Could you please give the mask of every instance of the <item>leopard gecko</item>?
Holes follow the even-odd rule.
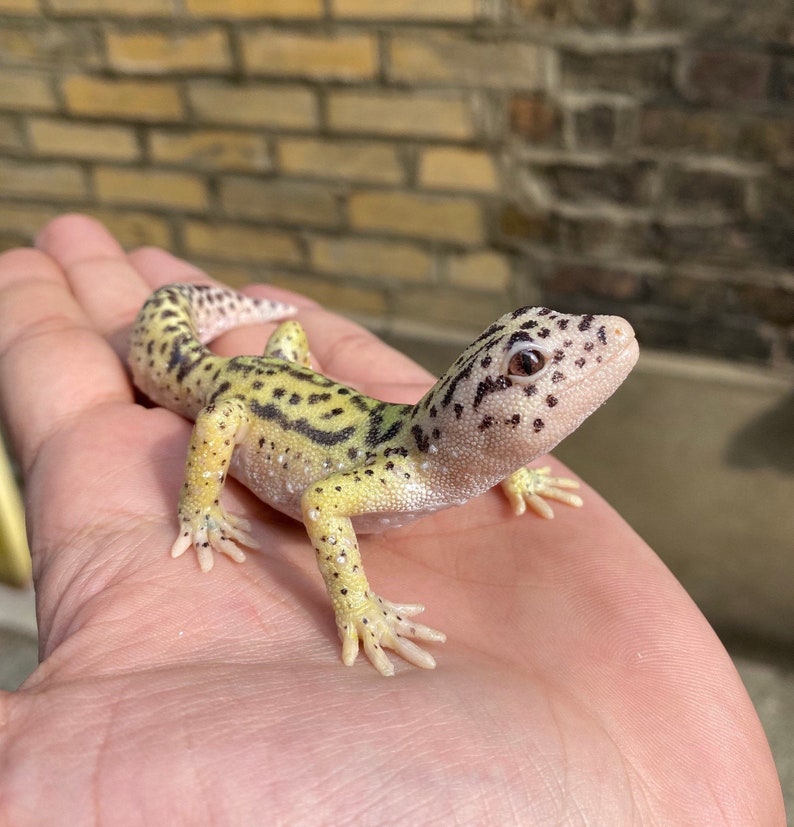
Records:
[[[572,480],[551,477],[548,468],[526,468],[527,463],[550,450],[607,399],[625,379],[639,356],[632,326],[617,316],[567,315],[540,307],[521,307],[499,318],[471,343],[432,388],[415,405],[390,403],[371,398],[312,370],[306,336],[298,321],[284,320],[270,336],[262,356],[219,357],[205,346],[220,333],[235,326],[290,318],[297,309],[283,303],[247,297],[219,286],[181,284],[162,286],[143,305],[132,331],[129,361],[135,384],[154,402],[194,421],[178,508],[179,531],[170,553],[175,558],[194,547],[202,571],[212,569],[215,551],[241,563],[245,558],[240,546],[257,547],[247,521],[226,512],[220,500],[227,473],[239,480],[264,502],[304,524],[333,607],[345,665],[355,662],[361,643],[371,663],[383,675],[394,674],[384,646],[418,667],[434,668],[434,657],[411,640],[444,641],[444,634],[412,620],[424,606],[389,602],[372,591],[363,569],[357,534],[394,528],[421,516],[465,502],[499,483],[517,515],[529,506],[544,518],[553,514],[545,498],[581,506]]]

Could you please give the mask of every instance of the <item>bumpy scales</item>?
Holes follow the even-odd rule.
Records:
[[[579,507],[574,481],[550,478],[548,468],[528,469],[525,464],[554,447],[615,391],[637,361],[638,349],[631,326],[618,316],[568,316],[543,308],[522,307],[500,318],[468,346],[443,377],[414,406],[388,403],[368,397],[311,370],[306,335],[297,321],[284,321],[270,337],[263,356],[218,357],[204,345],[223,331],[239,325],[283,319],[296,312],[290,305],[248,298],[223,288],[177,284],[158,289],[143,306],[133,330],[129,360],[136,385],[155,402],[195,421],[178,510],[180,530],[171,552],[175,558],[193,546],[202,571],[212,568],[214,551],[240,562],[245,559],[239,545],[255,547],[247,522],[224,511],[220,497],[229,472],[266,503],[304,523],[334,609],[345,664],[353,664],[361,641],[372,664],[384,675],[393,675],[393,666],[382,649],[390,648],[418,667],[433,668],[435,659],[411,640],[444,641],[444,634],[410,620],[423,606],[387,602],[371,590],[362,565],[357,534],[398,526],[423,515],[465,502],[500,482],[517,515],[529,506],[544,518],[553,516],[547,498]]]

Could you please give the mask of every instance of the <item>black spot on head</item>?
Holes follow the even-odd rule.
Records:
[[[536,385],[532,384],[525,387],[524,390],[525,395],[529,396],[533,396],[537,393],[537,389]]]
[[[478,408],[484,397],[492,393],[502,391],[512,386],[511,380],[505,376],[501,375],[494,379],[490,376],[487,376],[486,379],[478,383],[478,385],[473,402],[473,408]]]
[[[504,325],[494,323],[488,327],[485,331],[476,338],[472,344],[478,343],[488,338],[498,332],[504,329]]]
[[[589,330],[592,324],[594,317],[593,315],[584,315],[578,325],[578,330],[582,332]]]
[[[604,326],[600,326],[597,332],[597,337],[602,344],[605,345],[607,344],[607,338],[605,328]]]
[[[593,351],[594,345],[592,342],[588,342],[584,344],[583,349],[587,352]]]
[[[505,350],[509,350],[516,342],[525,341],[533,342],[533,337],[527,331],[519,330],[511,334],[505,346]]]
[[[537,433],[541,431],[545,426],[544,421],[540,418],[536,418],[533,422],[533,430]]]
[[[511,315],[511,319],[516,319],[525,314],[529,312],[532,309],[528,306],[524,306],[513,311]]]
[[[552,310],[548,308],[540,308],[537,312],[538,315],[542,316],[546,316],[552,314]]]
[[[565,379],[565,375],[560,371],[556,371],[552,374],[551,379],[552,383],[557,383]]]
[[[465,407],[461,404],[456,402],[453,409],[455,414],[456,419],[459,420]]]
[[[520,326],[521,329],[532,329],[538,326],[538,322],[535,320],[529,320],[522,323]]]
[[[491,415],[486,415],[482,420],[478,426],[478,430],[482,431],[486,430],[491,427],[494,423],[494,419]]]
[[[279,399],[286,395],[286,389],[282,387],[273,388],[272,395],[274,398]]]
[[[548,395],[546,399],[546,403],[548,407],[552,408],[556,406],[558,402],[558,399],[552,395]]]
[[[564,330],[568,327],[570,320],[568,319],[560,319],[557,321],[557,325],[559,329]]]
[[[586,363],[586,358],[585,360],[582,356],[576,360],[574,364],[579,368],[583,368],[584,367]]]
[[[484,368],[488,368],[492,362],[492,357],[490,356],[485,356],[481,361],[481,367]]]
[[[302,397],[297,393],[293,393],[290,397],[288,401],[290,405],[298,405],[302,401]]]
[[[538,337],[543,338],[547,338],[550,334],[551,332],[549,328],[542,328],[541,330],[537,332]]]

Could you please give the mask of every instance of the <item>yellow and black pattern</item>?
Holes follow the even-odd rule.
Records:
[[[522,307],[500,318],[480,335],[416,405],[393,404],[368,397],[312,370],[305,332],[296,320],[283,321],[269,339],[263,356],[218,357],[205,346],[214,336],[236,325],[286,318],[295,312],[289,305],[251,299],[221,288],[180,284],[160,288],[143,306],[133,331],[129,361],[136,385],[156,403],[195,420],[178,512],[181,527],[171,553],[176,557],[193,546],[203,571],[212,568],[214,551],[238,561],[245,559],[239,545],[256,546],[246,522],[225,512],[220,495],[229,472],[267,503],[304,523],[333,606],[346,664],[354,662],[361,641],[370,660],[382,674],[392,674],[393,666],[382,650],[389,647],[414,664],[430,669],[434,658],[408,639],[443,641],[444,635],[409,619],[423,607],[390,603],[371,591],[364,571],[356,532],[381,530],[465,501],[500,483],[518,514],[529,506],[544,517],[552,516],[546,498],[580,506],[581,500],[568,490],[576,483],[548,477],[548,469],[527,469],[525,464],[554,447],[617,388],[635,363],[638,351],[630,325],[618,317],[568,316],[543,308]]]

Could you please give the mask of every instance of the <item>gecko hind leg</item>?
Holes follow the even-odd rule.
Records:
[[[195,527],[185,522],[170,552],[173,559],[183,555],[190,547],[195,547],[200,569],[204,572],[210,571],[214,563],[213,551],[223,553],[235,562],[244,562],[246,557],[239,545],[243,545],[249,548],[258,548],[258,543],[250,533],[250,523],[246,520],[228,513],[219,507],[214,514],[206,516],[201,524]]]
[[[307,336],[301,324],[294,320],[287,320],[278,325],[269,338],[264,351],[264,356],[268,357],[277,358],[311,368],[311,362]]]

